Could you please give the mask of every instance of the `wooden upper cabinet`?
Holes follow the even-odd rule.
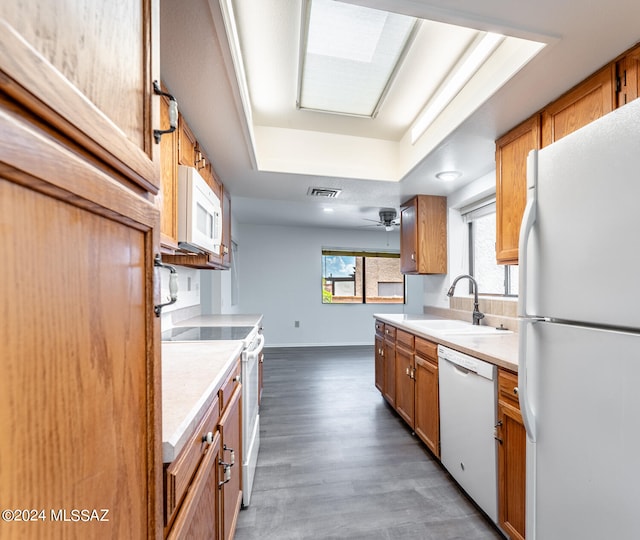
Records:
[[[37,116],[122,175],[122,181],[155,194],[159,188],[159,149],[153,138],[153,128],[159,128],[159,97],[153,93],[153,80],[158,79],[159,63],[157,33],[159,29],[159,2],[155,0],[131,0],[116,2],[96,2],[92,0],[77,0],[66,2],[42,2],[38,0],[0,2],[0,47],[2,51],[0,89]]]
[[[178,206],[178,141],[179,133],[177,129],[176,131],[161,136],[160,147],[161,185],[161,192],[158,205],[161,212],[161,245],[170,249],[178,249],[178,222],[177,218]],[[163,96],[160,102],[160,116],[162,127],[169,124],[169,99]]]
[[[442,274],[447,272],[447,210],[446,197],[423,195],[417,195],[401,205],[401,272],[405,274]]]
[[[545,108],[542,112],[542,147],[546,146],[573,132],[612,111],[615,107],[616,100],[615,83],[615,63],[611,63],[591,76]]]
[[[621,106],[639,97],[640,77],[640,46],[637,46],[625,54],[616,64],[617,88],[617,107]]]
[[[178,160],[179,164],[191,167],[196,167],[196,138],[188,126],[182,115],[179,115],[178,134]]]
[[[498,264],[518,264],[518,246],[520,227],[526,202],[526,171],[527,157],[531,150],[540,148],[540,115],[535,115],[507,133],[496,141],[496,259]]]

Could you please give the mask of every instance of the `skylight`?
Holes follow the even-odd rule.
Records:
[[[416,18],[329,0],[309,0],[304,3],[301,48],[301,66],[298,87],[298,108],[340,114],[369,117],[374,117],[379,109],[407,48],[410,44],[418,22]]]

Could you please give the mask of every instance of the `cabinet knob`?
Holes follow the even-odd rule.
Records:
[[[513,388],[513,392],[515,396],[516,395],[517,397],[518,393],[518,388],[517,386]]]
[[[411,256],[411,260],[414,261],[415,261],[415,253],[412,253]]]
[[[212,444],[213,440],[213,432],[207,432],[204,436],[203,434],[202,441],[203,443]]]

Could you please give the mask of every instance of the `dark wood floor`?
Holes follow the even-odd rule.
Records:
[[[299,540],[308,539],[463,540],[498,539],[503,538],[464,495],[450,477],[406,425],[386,403],[374,386],[373,347],[267,348],[264,366],[264,390],[261,408],[261,445],[251,504],[240,512],[235,540]]]

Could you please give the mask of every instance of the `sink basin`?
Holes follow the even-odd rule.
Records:
[[[512,333],[508,330],[498,329],[490,326],[476,325],[472,325],[471,323],[459,320],[438,319],[432,320],[412,320],[404,321],[407,325],[426,332],[443,335],[474,335],[497,334],[501,334]]]

